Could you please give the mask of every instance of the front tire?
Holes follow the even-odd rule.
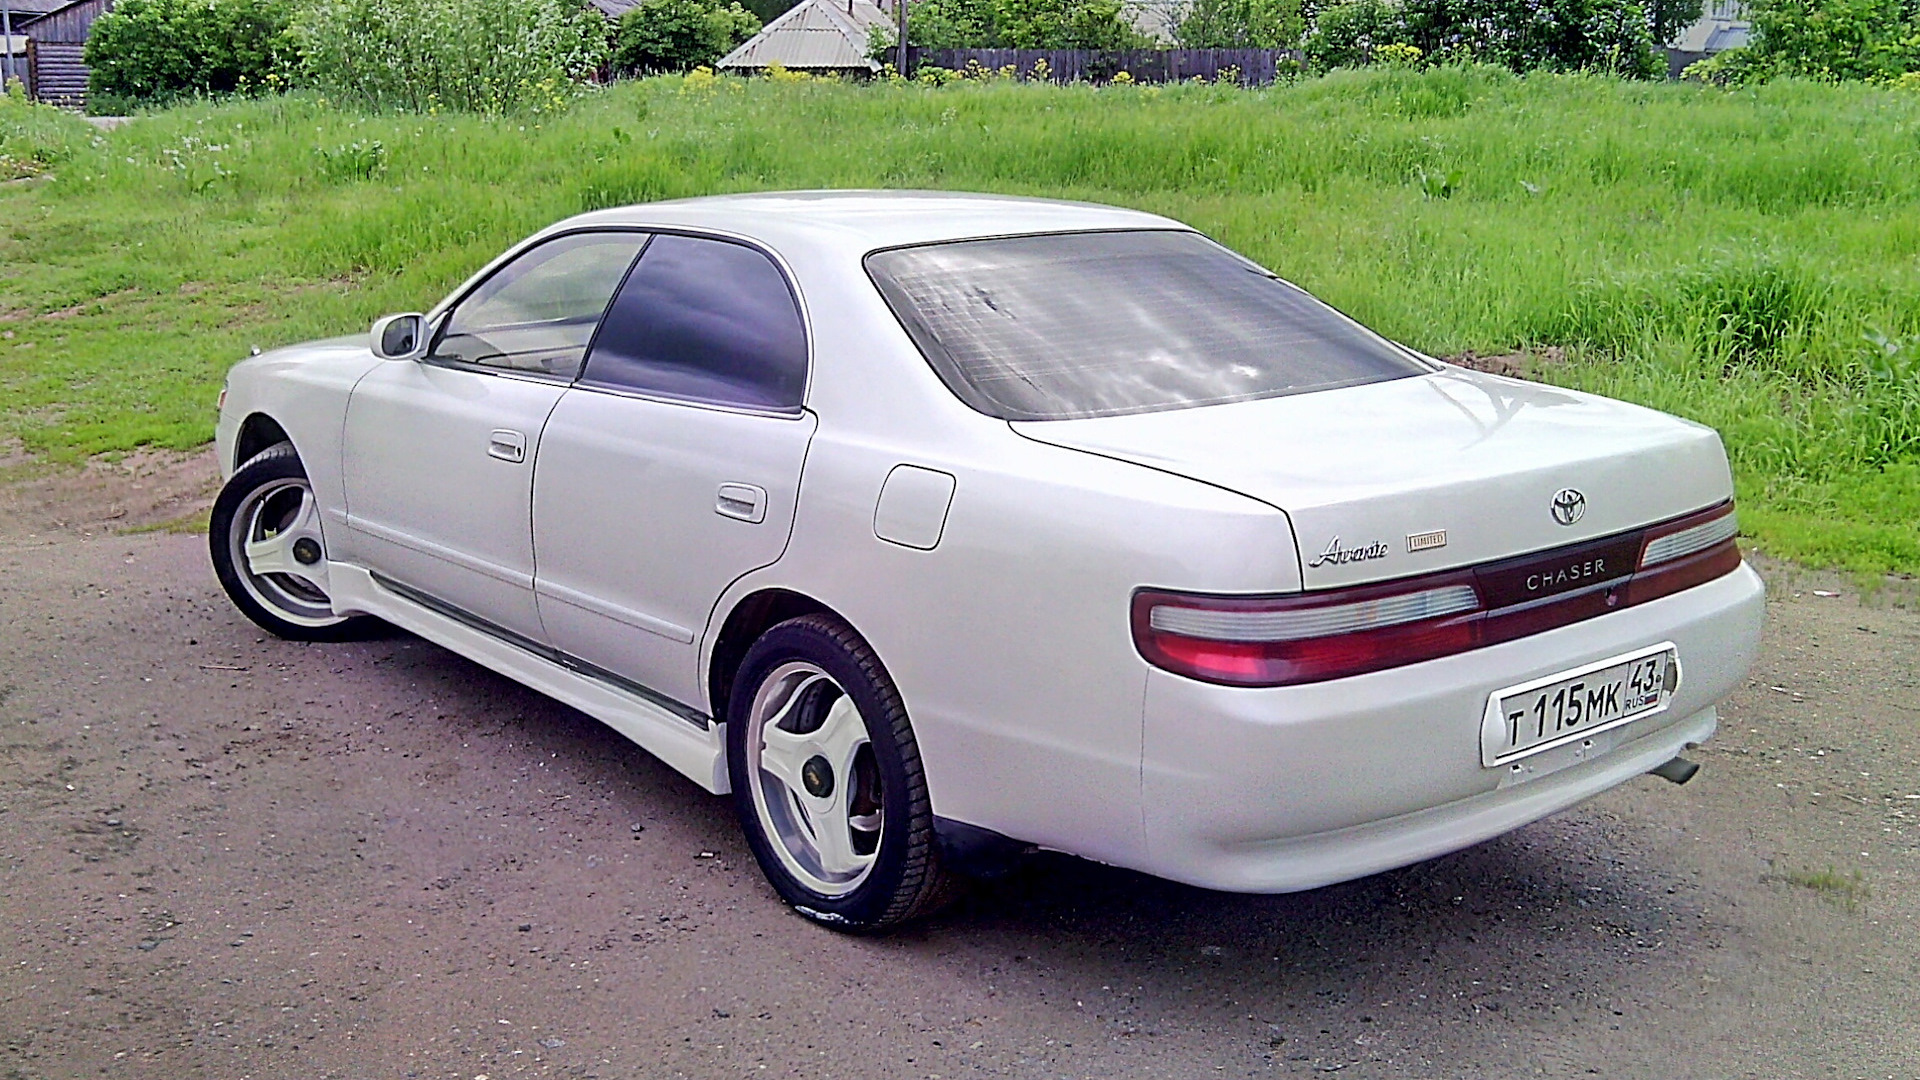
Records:
[[[728,709],[728,759],[735,809],[758,863],[781,897],[801,914],[836,929],[854,932],[880,931],[934,911],[953,893],[952,880],[941,865],[935,841],[932,811],[916,742],[901,698],[874,651],[852,629],[830,616],[810,615],[776,625],[750,647],[737,673]]]
[[[292,444],[282,442],[259,453],[236,470],[217,497],[211,515],[209,533],[210,554],[218,580],[235,606],[256,624],[282,638],[305,641],[335,641],[361,636],[377,622],[370,617],[336,615],[327,591],[326,562],[318,505],[302,464]]]

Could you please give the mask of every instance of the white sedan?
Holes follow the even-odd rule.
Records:
[[[236,365],[223,392],[217,449],[229,477],[214,509],[211,550],[221,583],[246,616],[290,639],[337,640],[384,619],[601,719],[713,794],[731,794],[754,853],[779,894],[804,915],[843,929],[880,929],[932,909],[960,875],[1039,846],[1216,889],[1280,893],[1350,879],[1468,847],[1651,771],[1681,782],[1758,647],[1764,590],[1739,553],[1724,447],[1711,429],[1614,400],[1454,368],[1392,343],[1175,220],[1099,205],[951,194],[821,192],[706,198],[598,211],[557,223],[506,252],[428,313],[382,318],[371,336],[278,349]]]

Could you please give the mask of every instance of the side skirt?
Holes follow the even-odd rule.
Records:
[[[598,719],[711,793],[728,794],[730,785],[725,757],[725,725],[694,718],[682,707],[669,705],[623,679],[574,667],[504,638],[383,584],[364,568],[340,562],[328,562],[328,581],[336,611],[372,614]]]

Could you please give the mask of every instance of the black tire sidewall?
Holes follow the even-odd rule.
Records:
[[[233,604],[251,621],[279,637],[302,641],[337,641],[361,635],[370,619],[352,616],[324,626],[312,626],[288,621],[261,603],[243,583],[241,568],[235,565],[230,544],[236,513],[250,494],[265,484],[294,479],[309,479],[291,443],[282,443],[262,451],[235,471],[216,498],[209,520],[209,552],[218,581]]]
[[[932,846],[932,820],[924,795],[924,779],[917,783],[918,751],[908,731],[904,747],[895,732],[906,727],[889,722],[906,714],[896,689],[864,642],[866,665],[847,648],[845,637],[858,641],[850,629],[816,616],[793,620],[772,628],[750,648],[737,673],[728,708],[728,765],[736,812],[755,858],[781,897],[805,916],[845,931],[875,930],[896,920],[902,890],[918,890],[919,882],[906,880],[916,845]],[[747,719],[761,682],[778,666],[794,659],[813,663],[827,673],[853,701],[865,722],[884,790],[882,838],[873,867],[861,885],[839,898],[820,895],[791,877],[765,833],[754,802],[747,769]],[[909,775],[909,754],[915,775]],[[923,849],[922,859],[933,856]]]

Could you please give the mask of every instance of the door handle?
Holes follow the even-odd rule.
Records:
[[[735,483],[726,483],[719,486],[715,509],[717,514],[756,524],[763,522],[766,514],[767,496],[765,489],[754,485]]]
[[[523,462],[525,458],[525,435],[521,432],[505,429],[496,429],[489,434],[488,452],[490,456],[513,463]]]

